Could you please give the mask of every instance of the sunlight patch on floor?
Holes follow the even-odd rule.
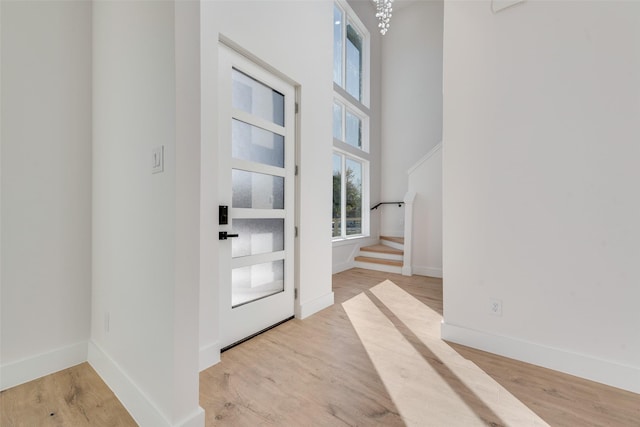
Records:
[[[464,358],[440,338],[440,325],[442,316],[388,280],[374,287],[367,293],[360,294],[342,304],[351,322],[399,412],[408,426],[484,426],[491,423],[509,426],[547,426],[549,425],[476,365]],[[403,324],[421,344],[412,344],[398,328],[396,324]]]

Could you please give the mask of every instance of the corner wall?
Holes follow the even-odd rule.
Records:
[[[444,311],[443,338],[640,393],[640,309],[640,271],[637,264],[640,257],[640,194],[638,190],[640,141],[640,3],[630,2],[547,2],[531,0],[492,14],[490,1],[445,2],[444,73]],[[502,316],[491,315],[490,298],[502,300]]]
[[[174,1],[105,2],[94,2],[93,29],[93,270],[92,323],[89,361],[140,425],[165,426],[204,426],[204,415],[198,404],[198,312],[199,280],[198,276],[199,158],[199,3]],[[164,147],[164,171],[152,174],[152,152],[159,147]]]
[[[409,171],[408,184],[408,190],[417,193],[413,206],[413,226],[412,259],[411,265],[413,274],[442,278],[442,170],[442,144],[438,144]]]
[[[30,2],[4,0],[0,2],[1,18],[1,154],[1,296],[0,389],[5,389],[86,361],[90,319],[91,271],[91,3],[62,1]]]
[[[408,188],[407,171],[442,140],[442,48],[443,26],[443,0],[431,1],[408,1],[395,4],[389,31],[382,38],[382,108],[381,201],[402,201]],[[379,207],[382,235],[402,236],[404,232],[404,209],[394,209],[393,205]]]

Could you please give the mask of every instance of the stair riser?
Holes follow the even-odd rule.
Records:
[[[404,245],[402,244],[386,240],[382,240],[381,239],[380,244],[388,246],[392,248],[400,250],[404,250]]]
[[[354,265],[355,267],[360,268],[378,271],[391,273],[402,274],[402,267],[390,266],[388,265],[378,264],[356,261]]]
[[[400,255],[382,253],[367,251],[360,250],[359,255],[360,256],[362,256],[372,258],[402,261],[404,256]]]

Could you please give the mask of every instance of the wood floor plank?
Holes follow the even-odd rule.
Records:
[[[138,426],[133,419],[111,391],[87,362],[76,366],[0,392],[0,426],[4,427],[87,426],[121,427]]]

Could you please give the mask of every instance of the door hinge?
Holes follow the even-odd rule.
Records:
[[[298,297],[298,289],[296,288],[294,288],[294,299],[297,299]]]
[[[298,237],[298,228],[296,225],[294,228],[294,237]]]
[[[299,168],[298,165],[295,165],[295,170],[294,172],[295,176],[298,176],[299,172]]]
[[[299,105],[296,101],[295,106],[295,114],[298,114],[299,112]]]

